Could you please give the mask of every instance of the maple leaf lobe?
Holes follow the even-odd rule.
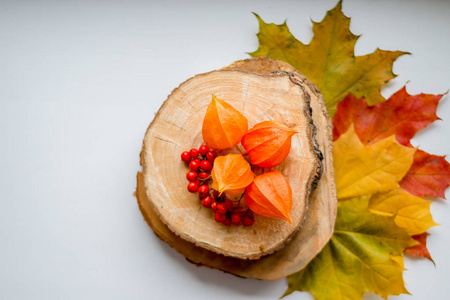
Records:
[[[422,197],[439,197],[445,199],[445,191],[448,186],[450,186],[450,165],[444,156],[431,155],[424,151],[418,150],[414,155],[413,164],[405,176],[400,183],[400,186],[404,189],[417,196]]]
[[[428,259],[435,264],[434,260],[432,259],[430,254],[426,246],[427,241],[427,237],[430,235],[427,232],[417,235],[411,237],[420,243],[418,244],[408,248],[406,248],[404,252],[410,254],[414,256],[423,257]]]
[[[414,235],[421,234],[430,228],[440,224],[434,223],[430,210],[431,202],[412,195],[403,189],[399,188],[387,192],[374,194],[370,197],[369,206],[370,211],[376,214],[388,216],[393,216],[396,223],[399,227],[404,228],[409,235]]]

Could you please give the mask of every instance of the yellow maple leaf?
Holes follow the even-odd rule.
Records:
[[[308,45],[302,43],[294,37],[285,23],[279,25],[266,23],[256,14],[261,29],[257,35],[260,44],[258,49],[249,55],[256,56],[267,56],[287,62],[300,71],[316,85],[323,94],[330,116],[334,115],[337,103],[343,99],[347,94],[351,93],[360,98],[364,97],[370,105],[386,101],[380,92],[380,87],[396,76],[392,71],[393,62],[400,56],[409,53],[400,51],[386,51],[378,49],[373,53],[362,56],[354,56],[354,46],[359,37],[353,34],[349,29],[350,19],[342,13],[342,5],[340,1],[333,10],[328,11],[324,19],[320,22],[313,22],[314,37]]]
[[[437,225],[433,220],[430,210],[431,202],[412,195],[403,189],[399,188],[400,189],[393,190],[383,193],[378,193],[371,196],[368,206],[371,212],[382,215],[395,217],[395,223],[400,227],[404,228],[409,235],[417,235],[426,231],[430,228]]]
[[[365,291],[373,292],[385,298],[389,295],[396,295],[409,292],[405,289],[402,276],[403,268],[402,250],[417,243],[402,229],[395,224],[394,218],[373,214],[367,209],[368,197],[362,197],[339,203],[334,233],[329,242],[317,256],[302,270],[287,277],[289,285],[285,296],[297,290],[311,292],[316,300],[350,300],[361,299]]]
[[[347,132],[340,137],[333,145],[334,165],[338,198],[340,200],[389,191],[399,187],[398,183],[403,177],[409,169],[413,161],[413,156],[415,148],[406,147],[398,143],[394,136],[384,139],[372,145],[368,146],[361,143],[352,125]]]

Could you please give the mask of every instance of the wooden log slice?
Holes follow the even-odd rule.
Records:
[[[143,174],[147,199],[156,213],[172,232],[199,247],[227,256],[243,259],[255,259],[273,252],[285,244],[295,233],[304,221],[312,184],[317,175],[319,161],[313,138],[314,127],[311,120],[311,110],[309,106],[309,96],[305,93],[305,89],[288,74],[258,75],[251,73],[232,70],[220,70],[196,76],[188,80],[175,89],[161,107],[146,133],[143,145]],[[212,94],[226,101],[246,116],[250,127],[262,121],[272,120],[280,122],[297,131],[292,140],[291,150],[287,158],[276,169],[282,172],[292,187],[293,203],[291,214],[292,224],[280,219],[267,217],[256,214],[254,226],[225,226],[216,222],[212,211],[202,206],[197,194],[189,193],[186,188],[187,183],[185,175],[189,168],[180,160],[180,155],[183,151],[199,147],[203,142],[201,132],[203,119],[208,105],[211,101]]]
[[[255,58],[233,63],[228,69],[236,69],[263,74],[267,74],[273,71],[286,71],[291,73],[304,84],[304,86],[311,97],[311,104],[313,111],[313,119],[317,126],[317,133],[316,137],[323,155],[322,176],[315,190],[311,195],[307,217],[301,229],[296,234],[292,240],[281,249],[270,255],[265,256],[257,260],[244,260],[236,258],[223,256],[196,246],[174,234],[161,220],[149,202],[145,192],[143,175],[140,171],[137,176],[138,181],[136,194],[139,206],[144,218],[156,234],[192,263],[218,269],[242,277],[270,280],[282,278],[300,270],[322,249],[332,235],[336,215],[337,201],[334,179],[332,153],[331,122],[328,116],[323,98],[315,86],[291,66],[283,62],[266,58]],[[141,154],[141,166],[143,161]]]

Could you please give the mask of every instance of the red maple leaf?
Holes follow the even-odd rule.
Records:
[[[439,119],[436,114],[436,108],[443,94],[438,95],[426,94],[412,95],[408,94],[405,86],[384,102],[373,106],[369,106],[364,99],[357,99],[354,95],[349,95],[342,101],[338,105],[336,114],[333,119],[333,139],[335,140],[342,134],[346,132],[351,123],[354,123],[355,130],[361,141],[365,144],[372,144],[391,135],[395,134],[398,142],[404,145],[410,145],[410,140],[418,131],[434,121]]]
[[[450,184],[450,164],[446,161],[444,156],[440,156],[432,155],[418,149],[415,153],[413,163],[410,169],[400,183],[400,186],[404,189],[413,194],[420,197],[436,197],[445,198],[445,190]]]
[[[417,256],[423,257],[428,259],[434,263],[433,259],[432,259],[428,250],[426,246],[426,241],[429,234],[425,232],[419,235],[412,236],[415,240],[419,242],[419,244],[405,249],[404,252],[407,253]]]

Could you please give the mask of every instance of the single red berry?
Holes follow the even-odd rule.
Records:
[[[231,215],[231,223],[234,225],[240,225],[241,221],[241,216],[239,214],[235,213]]]
[[[190,182],[188,185],[188,191],[192,193],[194,193],[198,191],[198,184],[195,182]]]
[[[227,226],[231,226],[231,220],[228,218],[227,218],[222,222],[223,224],[223,225]]]
[[[230,199],[226,199],[226,202],[225,200],[224,204],[227,210],[229,210],[233,208],[233,203]]]
[[[202,205],[205,207],[210,208],[212,203],[212,198],[209,196],[208,196],[202,199]]]
[[[202,180],[208,179],[210,175],[208,173],[204,172],[200,172],[198,175],[198,177]]]
[[[217,190],[213,190],[213,196],[214,198],[218,198],[220,194]]]
[[[181,155],[181,160],[187,163],[189,163],[191,159],[190,154],[188,151],[184,151]]]
[[[201,185],[198,189],[199,194],[200,198],[203,198],[209,195],[209,187],[206,185]]]
[[[207,160],[211,162],[212,164],[217,156],[217,153],[213,150],[211,150],[207,152],[206,156]]]
[[[201,145],[199,148],[199,153],[204,156],[206,155],[209,150],[208,146],[205,145]]]
[[[224,222],[226,220],[226,216],[225,214],[221,214],[217,212],[215,214],[215,220],[220,223]]]
[[[210,208],[215,212],[216,212],[218,205],[218,203],[214,201],[212,201]]]
[[[246,226],[252,226],[254,222],[254,219],[248,216],[245,216],[243,220],[243,225]]]
[[[226,208],[225,204],[222,203],[217,205],[217,210],[216,212],[221,214],[225,214],[227,212],[227,208]]]
[[[206,160],[202,160],[200,164],[200,169],[202,169],[204,171],[210,171],[212,169],[212,165],[210,161]]]
[[[196,160],[192,160],[189,164],[189,166],[190,170],[195,172],[199,169],[200,163]]]
[[[198,174],[197,173],[193,171],[190,171],[186,173],[186,179],[190,182],[195,182],[197,178]]]
[[[189,153],[191,158],[193,159],[197,158],[199,154],[199,150],[194,148],[190,150]]]

